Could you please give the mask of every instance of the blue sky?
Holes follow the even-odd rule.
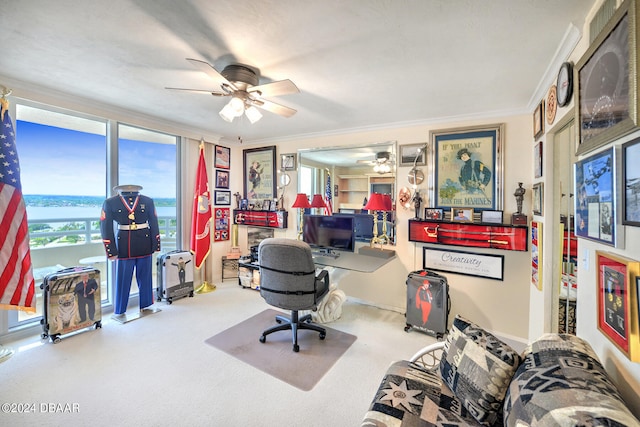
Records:
[[[70,195],[105,196],[106,158],[105,136],[98,135],[21,121],[16,122],[16,144],[20,161],[23,194]],[[120,184],[138,184],[143,186],[143,193],[151,197],[175,197],[176,149],[174,145],[127,140],[120,140]]]

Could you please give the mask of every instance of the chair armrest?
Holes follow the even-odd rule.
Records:
[[[323,270],[316,276],[316,280],[324,281],[325,282],[325,286],[328,290],[329,284],[329,278],[328,271],[324,270]]]
[[[424,347],[421,349],[410,358],[409,361],[424,367],[430,370],[435,370],[439,365],[442,354],[444,350],[445,342],[441,341]]]

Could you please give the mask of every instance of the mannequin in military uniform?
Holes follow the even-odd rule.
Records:
[[[153,304],[152,265],[152,254],[160,249],[160,237],[158,221],[153,200],[139,193],[142,187],[138,185],[121,185],[114,188],[119,194],[104,201],[100,221],[100,228],[103,241],[108,258],[116,260],[116,281],[114,300],[114,314],[119,315],[124,314],[127,307],[134,268],[139,291],[139,306],[141,310]]]

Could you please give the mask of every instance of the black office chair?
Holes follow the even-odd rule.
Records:
[[[299,329],[307,329],[317,331],[321,340],[326,338],[326,329],[311,323],[311,314],[299,317],[298,310],[315,310],[317,305],[328,292],[329,288],[329,278],[327,270],[322,270],[317,277],[315,273],[315,266],[309,244],[298,240],[281,238],[269,238],[262,241],[258,250],[258,261],[260,268],[260,293],[268,304],[284,309],[291,310],[291,318],[279,315],[276,318],[277,325],[265,330],[260,338],[260,342],[265,343],[267,335],[277,331],[292,329],[293,351],[298,353],[299,349],[297,333]]]

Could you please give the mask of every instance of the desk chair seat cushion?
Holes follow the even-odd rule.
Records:
[[[316,278],[316,268],[312,256],[311,249],[307,243],[293,239],[279,238],[270,238],[262,241],[259,248],[260,281],[261,279],[260,293],[267,303],[273,306],[288,310],[312,310],[316,308],[319,301],[327,294],[329,287],[327,272],[323,271]]]

